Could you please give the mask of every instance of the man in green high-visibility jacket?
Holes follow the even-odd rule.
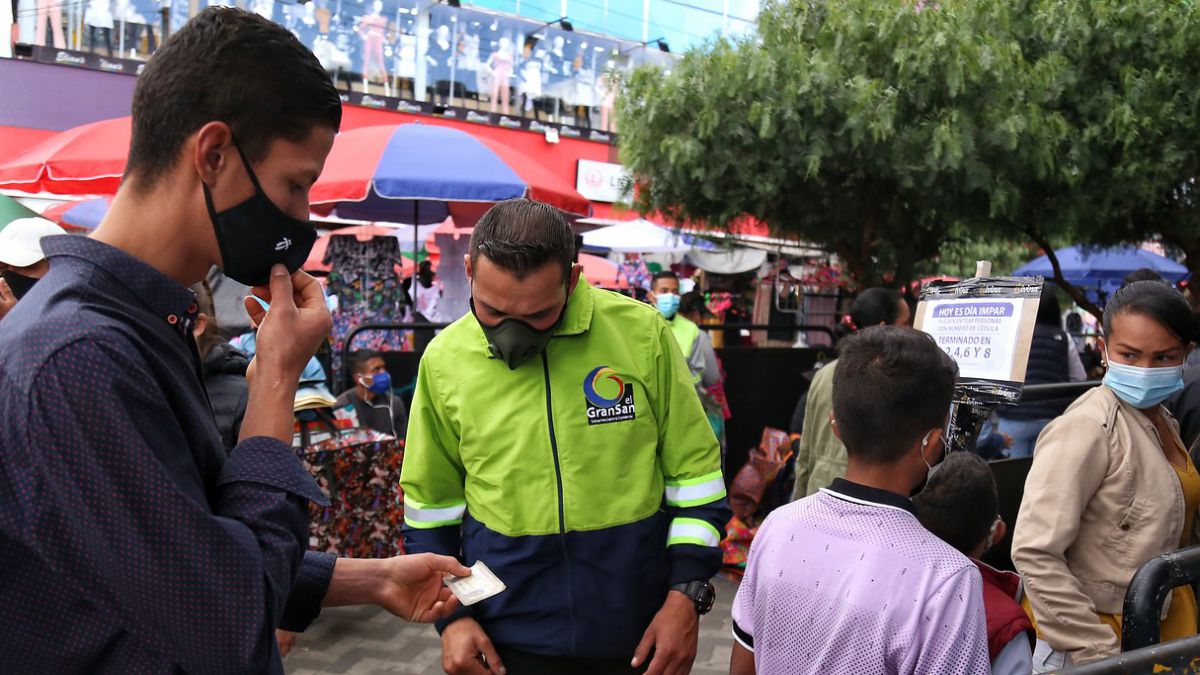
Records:
[[[571,228],[553,206],[516,199],[496,205],[476,225],[466,263],[472,287],[472,315],[458,320],[432,341],[422,359],[411,414],[403,473],[406,550],[460,555],[468,565],[483,560],[507,586],[506,592],[460,611],[442,624],[443,664],[448,673],[649,673],[679,675],[689,672],[695,656],[699,615],[710,608],[714,592],[708,580],[720,569],[722,531],[729,517],[718,446],[693,388],[692,379],[669,327],[652,307],[617,294],[593,288],[580,275]]]

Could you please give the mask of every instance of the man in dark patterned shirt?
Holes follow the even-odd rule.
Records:
[[[216,7],[205,11],[172,37],[147,65],[134,94],[131,151],[124,183],[104,221],[91,238],[60,236],[43,240],[51,269],[0,325],[0,604],[0,671],[30,673],[283,673],[274,628],[303,629],[324,605],[376,603],[409,620],[432,621],[454,608],[441,576],[469,572],[454,560],[431,555],[355,561],[306,552],[308,503],[328,503],[291,450],[293,399],[301,370],[332,326],[318,283],[298,270],[316,237],[307,221],[309,189],[320,173],[340,123],[340,98],[312,54],[282,28],[249,12]],[[214,264],[270,303],[269,312],[248,301],[259,330],[240,442],[227,459],[198,372],[197,352],[191,329],[198,308],[187,286],[202,279]]]

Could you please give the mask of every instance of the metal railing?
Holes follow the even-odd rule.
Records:
[[[1193,547],[1160,556],[1149,561],[1141,567],[1130,582],[1124,601],[1122,627],[1122,651],[1127,652],[1158,644],[1159,640],[1162,607],[1167,595],[1176,588],[1200,581],[1200,547]],[[1193,655],[1200,657],[1200,650]]]
[[[1174,675],[1200,675],[1200,636],[1194,636],[1124,653],[1098,661],[1057,671],[1061,675],[1149,675],[1155,673],[1170,673]]]
[[[1072,675],[1118,675],[1165,672],[1178,673],[1200,673],[1200,636],[1194,636],[1159,644],[1163,604],[1167,596],[1177,588],[1200,582],[1200,545],[1159,556],[1143,564],[1136,573],[1128,586],[1123,605],[1121,642],[1122,654],[1102,660],[1065,669],[1059,672]]]

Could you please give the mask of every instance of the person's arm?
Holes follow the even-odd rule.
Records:
[[[713,346],[711,338],[707,332],[701,330],[697,342],[697,350],[700,354],[702,361],[701,384],[705,387],[710,387],[721,381],[720,365]]]
[[[398,397],[394,397],[392,403],[393,426],[399,439],[405,439],[407,433],[408,417],[406,408],[402,398]]]
[[[927,607],[914,639],[914,649],[918,650],[913,673],[943,673],[984,674],[990,671],[987,628],[983,599],[982,579],[977,568],[972,565],[962,569],[944,583],[927,601],[935,604]]]
[[[1062,417],[1050,424],[1041,436],[1025,486],[1024,494],[1014,529],[1012,559],[1024,582],[1024,588],[1032,606],[1040,634],[1055,650],[1069,652],[1073,663],[1082,663],[1120,653],[1120,643],[1114,632],[1097,618],[1095,606],[1067,565],[1066,552],[1076,542],[1082,517],[1091,499],[1104,480],[1110,465],[1108,439],[1099,422]]]
[[[733,604],[731,616],[734,645],[730,668],[731,675],[754,675],[756,671],[754,649],[754,636],[756,629],[756,606],[758,599],[758,564],[760,556],[759,551],[765,546],[769,546],[771,518],[769,516],[760,527],[750,550],[743,580],[739,586]]]
[[[731,515],[721,468],[720,447],[696,394],[690,371],[666,322],[659,318],[655,323],[657,333],[653,352],[654,390],[649,392],[650,404],[658,424],[658,448],[665,486],[666,511],[672,518],[668,533],[669,583],[673,585],[709,579],[719,571],[722,563],[720,542]],[[695,657],[698,637],[698,619],[694,603],[680,592],[672,590],[647,630],[634,655],[634,668],[644,664],[653,650],[648,675],[657,675],[689,672]]]
[[[720,447],[693,387],[690,373],[680,355],[677,343],[665,321],[659,321],[654,367],[657,379],[650,403],[659,426],[658,446],[666,490],[665,503],[673,521],[667,544],[671,561],[670,584],[709,579],[720,570],[722,555],[719,545],[731,515],[728,505],[724,478],[721,471]]]
[[[308,543],[308,502],[328,503],[288,445],[270,438],[249,438],[238,445],[210,485],[187,450],[186,430],[178,424],[146,362],[121,336],[93,337],[64,346],[41,370],[28,398],[28,435],[19,445],[39,457],[34,464],[41,483],[55,488],[40,490],[24,506],[31,521],[24,528],[31,550],[56,551],[64,541],[73,545],[54,554],[59,580],[111,605],[131,635],[152,650],[169,655],[181,669],[191,672],[263,672],[278,655],[273,633]]]
[[[756,675],[756,669],[753,652],[749,651],[739,642],[734,643],[730,667],[730,675]]]
[[[461,526],[466,509],[465,490],[465,469],[459,456],[459,439],[455,425],[445,412],[445,400],[439,388],[445,381],[435,369],[431,352],[427,352],[420,365],[409,423],[405,457],[401,472],[401,485],[404,495],[405,524],[403,528],[405,550],[411,553],[432,553],[457,557],[461,556]],[[472,614],[469,608],[463,607],[438,625],[439,632],[455,620]]]
[[[1067,340],[1067,353],[1068,363],[1069,381],[1074,382],[1080,382],[1087,380],[1087,374],[1082,362],[1079,352],[1074,343],[1068,335]]]
[[[1032,650],[1029,636],[1025,633],[1020,633],[1012,638],[992,662],[991,675],[1030,675],[1033,670]]]
[[[828,411],[821,404],[823,397],[818,389],[825,386],[825,380],[832,376],[834,364],[830,363],[816,373],[808,391],[805,395],[806,407],[800,441],[795,462],[796,477],[793,490],[792,502],[806,497],[817,489],[824,486],[815,486],[810,492],[809,485],[813,470],[814,453],[818,435],[817,430],[820,424],[829,424]],[[820,394],[814,397],[814,393]]]

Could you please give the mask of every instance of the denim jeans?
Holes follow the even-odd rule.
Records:
[[[1031,420],[1011,419],[998,414],[998,431],[1011,437],[1013,441],[1008,453],[1011,458],[1027,457],[1032,455],[1038,437],[1043,429],[1051,422],[1053,418]]]

